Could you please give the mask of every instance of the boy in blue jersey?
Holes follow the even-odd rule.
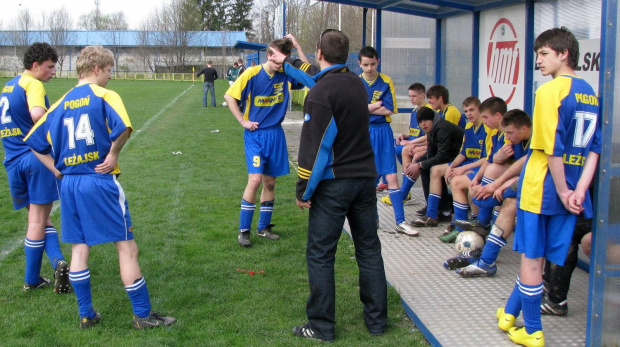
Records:
[[[598,99],[592,87],[582,79],[575,76],[574,69],[579,57],[579,45],[574,35],[564,27],[547,30],[539,35],[533,45],[537,56],[536,62],[544,76],[550,75],[554,78],[536,90],[533,118],[533,133],[527,158],[520,176],[517,194],[517,221],[513,248],[522,254],[520,276],[505,306],[497,309],[498,328],[506,331],[513,342],[528,346],[544,346],[540,307],[543,289],[543,263],[546,259],[563,266],[570,243],[578,213],[589,219],[592,215],[592,204],[588,190],[596,168],[601,146]],[[514,326],[515,320],[522,309],[525,327],[519,328]]]
[[[75,61],[79,84],[58,100],[33,128],[24,140],[32,148],[36,155],[58,178],[62,178],[61,191],[61,212],[63,231],[63,242],[72,243],[72,255],[69,277],[77,298],[80,317],[79,328],[89,328],[101,322],[101,314],[95,311],[92,305],[90,274],[88,263],[91,245],[113,242],[118,250],[121,278],[131,302],[134,314],[132,321],[134,328],[141,329],[172,325],[177,319],[153,312],[145,280],[142,276],[138,262],[138,248],[134,240],[132,225],[125,194],[117,178],[119,173],[118,157],[132,130],[130,121],[120,96],[116,93],[105,88],[110,77],[114,59],[111,51],[100,46],[86,46]]]
[[[402,195],[398,182],[393,133],[390,125],[391,115],[398,112],[394,88],[392,81],[389,77],[376,71],[379,63],[378,52],[369,45],[361,49],[358,56],[359,64],[363,71],[360,77],[366,88],[368,96],[368,107],[370,114],[370,137],[375,156],[376,169],[380,177],[385,175],[388,185],[388,194],[392,203],[396,222],[396,231],[411,236],[417,236],[419,232],[410,226],[405,220],[403,201],[406,196]]]
[[[279,240],[280,236],[271,231],[274,226],[271,222],[274,205],[276,177],[289,174],[289,163],[285,135],[281,125],[286,113],[291,85],[295,88],[302,88],[293,79],[282,71],[282,65],[268,59],[264,64],[248,68],[227,91],[225,97],[231,112],[244,128],[245,155],[248,172],[248,180],[241,203],[238,242],[241,247],[251,247],[250,235],[251,225],[255,207],[258,188],[262,185],[260,200],[260,214],[258,224],[258,236],[271,240]],[[287,39],[278,39],[271,42],[269,46],[286,55],[290,55],[293,47],[292,41]],[[269,59],[274,53],[269,47],[266,54]]]
[[[57,231],[49,218],[54,201],[58,200],[58,189],[56,179],[51,171],[46,168],[33,154],[27,144],[23,142],[25,136],[39,119],[44,115],[49,106],[48,98],[42,83],[50,80],[54,75],[58,56],[53,47],[46,43],[34,43],[26,51],[24,57],[24,72],[9,81],[2,90],[0,97],[0,132],[5,153],[4,165],[6,169],[14,208],[16,210],[26,207],[28,211],[28,227],[24,248],[26,264],[23,290],[43,288],[51,282],[40,275],[43,253],[46,253],[52,266],[55,270],[55,292],[60,293],[67,293],[71,291],[68,275],[68,266],[60,249]]]
[[[464,129],[467,123],[466,116],[462,115],[460,111],[449,102],[449,93],[448,89],[441,85],[434,85],[429,88],[426,93],[427,94],[428,102],[432,107],[436,111],[445,119],[454,124]]]
[[[419,158],[425,153],[427,148],[426,135],[417,123],[417,112],[423,107],[432,108],[426,101],[426,88],[420,83],[415,83],[408,87],[408,94],[411,102],[414,107],[410,118],[409,133],[400,135],[396,140],[395,152],[403,168],[402,184],[400,188],[402,197],[403,196],[407,202],[410,198],[410,190],[415,183],[418,177],[413,177],[407,176],[404,172],[404,168],[413,161]],[[381,201],[389,205],[392,204],[389,195],[382,198]]]

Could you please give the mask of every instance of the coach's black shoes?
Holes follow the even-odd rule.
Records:
[[[270,224],[266,226],[266,228],[257,231],[258,236],[261,237],[271,240],[279,240],[280,236],[274,233],[273,233],[271,229],[275,226],[274,224]]]
[[[33,285],[33,284],[24,283],[23,287],[23,291],[28,291],[36,289],[40,289],[45,287],[49,285],[50,284],[50,280],[41,276],[39,276],[39,281],[38,283]]]
[[[83,317],[80,319],[80,323],[79,325],[81,329],[87,329],[92,327],[98,324],[101,320],[101,315],[99,312],[95,312],[95,316],[93,318]]]
[[[250,241],[250,230],[246,229],[244,229],[239,231],[238,240],[239,245],[243,247],[251,247],[252,245]]]
[[[69,268],[68,264],[63,260],[58,261],[54,275],[55,282],[54,287],[54,291],[59,294],[70,293],[72,292],[72,288],[69,279]]]
[[[542,297],[541,304],[541,314],[546,314],[560,316],[564,316],[568,313],[567,299],[559,303],[552,302],[548,296],[545,292]]]
[[[165,316],[151,311],[149,316],[143,318],[137,317],[135,314],[133,317],[132,324],[135,329],[147,329],[156,327],[169,326],[176,322],[176,318],[169,316]]]
[[[310,327],[308,323],[306,323],[306,324],[302,326],[298,326],[294,327],[292,332],[295,336],[302,337],[310,339],[314,339],[323,342],[334,342],[334,338],[326,338],[322,337],[315,331]]]

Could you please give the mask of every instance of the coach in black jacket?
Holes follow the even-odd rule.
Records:
[[[417,116],[418,124],[427,135],[427,139],[428,145],[426,154],[421,157],[414,163],[410,163],[405,169],[405,173],[411,177],[420,172],[425,198],[428,202],[429,187],[430,183],[430,171],[433,166],[448,163],[454,160],[459,153],[462,144],[464,132],[461,128],[444,119],[440,115],[428,108],[423,108],[418,111]],[[451,211],[452,205],[452,198],[448,191],[445,181],[442,181],[442,195],[439,207],[440,214]]]

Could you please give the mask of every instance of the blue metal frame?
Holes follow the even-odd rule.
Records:
[[[534,0],[526,0],[526,21],[525,50],[525,63],[524,86],[524,101],[523,105],[524,111],[531,115],[533,110],[533,83],[534,65],[535,61],[533,49],[535,40],[534,33]]]
[[[480,62],[480,47],[479,49],[480,41],[480,12],[477,11],[473,13],[472,34],[472,74],[471,91],[471,95],[479,95],[479,84],[480,68],[479,70]]]
[[[441,69],[442,63],[441,65],[442,53],[442,19],[436,19],[436,36],[435,59],[435,84],[441,84]]]
[[[367,20],[368,8],[366,7],[363,8],[363,13],[362,40],[362,47],[366,46],[366,36]]]
[[[376,12],[376,31],[375,44],[375,48],[377,51],[380,57],[381,57],[381,49],[382,45],[381,41],[382,29],[382,13],[381,9],[377,9]],[[381,73],[381,60],[379,60],[379,63],[377,67],[377,71]]]
[[[286,29],[286,2],[287,1],[283,0],[283,13],[282,20],[283,18],[282,27],[283,28],[282,37],[283,37],[287,34]]]

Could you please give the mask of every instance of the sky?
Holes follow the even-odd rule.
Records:
[[[64,6],[68,11],[76,28],[80,16],[95,10],[95,0],[1,0],[0,20],[1,24],[0,29],[7,30],[17,18],[19,11],[27,8],[36,22],[40,21],[44,11],[52,11],[60,8]],[[142,21],[148,17],[155,9],[160,9],[170,1],[162,0],[100,0],[100,11],[105,14],[122,11],[124,13],[130,29],[136,29]]]

